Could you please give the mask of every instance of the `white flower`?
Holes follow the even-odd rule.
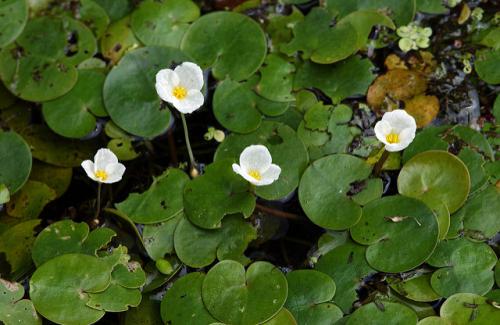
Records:
[[[114,183],[120,181],[125,171],[125,166],[119,162],[115,154],[111,150],[107,149],[99,149],[94,158],[94,162],[90,160],[84,160],[81,165],[90,179],[102,183]]]
[[[251,183],[258,186],[269,185],[279,178],[281,172],[281,168],[278,165],[272,164],[272,158],[268,149],[262,145],[250,145],[244,149],[240,156],[240,165],[236,164],[232,164],[233,171],[241,176]]]
[[[415,119],[404,110],[398,109],[393,111],[385,113],[380,121],[376,123],[374,130],[378,140],[385,144],[385,149],[390,152],[400,151],[406,148],[414,140],[416,129],[416,124]]]
[[[185,114],[193,112],[202,106],[204,102],[204,97],[201,92],[204,82],[203,73],[200,67],[194,63],[188,62],[184,62],[173,70],[169,69],[161,69],[156,75],[156,90],[161,99],[170,103],[179,111]]]

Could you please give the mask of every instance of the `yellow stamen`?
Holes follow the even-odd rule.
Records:
[[[103,170],[97,170],[95,173],[96,178],[97,178],[102,181],[106,181],[108,177],[108,174]]]
[[[391,133],[386,136],[386,141],[391,144],[399,143],[399,134],[393,133]]]
[[[250,170],[248,173],[250,176],[258,181],[260,181],[262,178],[262,176],[260,172],[256,170]]]
[[[185,87],[181,86],[177,86],[173,88],[172,93],[173,96],[180,100],[184,99],[187,95],[187,90]]]

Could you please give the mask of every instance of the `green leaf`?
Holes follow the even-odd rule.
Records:
[[[365,180],[371,173],[372,167],[363,160],[349,155],[337,154],[322,158],[317,160],[307,168],[302,177],[299,188],[299,200],[301,205],[309,219],[316,224],[327,229],[338,230],[346,229],[354,225],[361,218],[362,208],[350,198],[350,192],[351,184],[356,182]]]
[[[163,222],[154,224],[149,224],[145,225],[142,233],[144,246],[149,256],[155,261],[162,258],[167,254],[172,254],[174,251],[174,232],[179,222],[183,218],[183,214],[179,214]]]
[[[492,270],[498,260],[493,250],[486,243],[474,243],[464,238],[457,239],[440,242],[437,247],[431,258],[427,261],[430,265],[441,268],[434,272],[431,279],[431,287],[439,294],[445,297],[449,297],[455,293],[464,292],[474,293],[482,295],[488,292],[492,287],[494,283],[494,274]]]
[[[389,28],[394,30],[396,27],[390,18],[385,15],[384,14],[374,10],[361,10],[350,13],[339,21],[339,24],[345,23],[349,23],[356,29],[358,38],[357,43],[357,48],[362,48],[367,44],[369,35],[373,27],[377,25],[385,26]]]
[[[233,80],[238,81],[246,79],[256,72],[264,61],[267,49],[266,39],[264,33],[258,24],[250,18],[244,15],[232,12],[214,12],[203,16],[194,22],[187,31],[181,43],[181,49],[190,56],[199,64],[204,68],[212,67],[212,73],[216,79],[222,80],[228,77]]]
[[[497,308],[488,302],[486,298],[472,293],[457,293],[446,300],[441,307],[440,313],[442,318],[446,319],[450,323],[455,325],[478,324],[495,324],[500,322],[500,314]]]
[[[354,240],[363,245],[370,245],[366,252],[366,259],[372,267],[380,271],[393,273],[409,271],[424,262],[432,253],[438,241],[438,225],[435,215],[425,204],[418,200],[401,196],[389,196],[369,203],[363,209],[363,214],[358,223],[351,228],[351,235]],[[411,243],[418,243],[417,246]]]
[[[415,156],[404,165],[398,177],[398,191],[403,195],[420,199],[425,202],[438,200],[444,203],[448,209],[450,213],[457,211],[464,203],[469,193],[470,187],[470,177],[466,166],[459,158],[445,151],[432,150],[421,153]]]
[[[100,41],[100,47],[103,57],[109,59],[115,65],[127,52],[139,47],[141,43],[135,36],[130,26],[130,16],[128,16],[115,22],[110,25],[103,36]],[[113,0],[117,2],[122,0]]]
[[[436,14],[444,14],[448,12],[448,9],[444,6],[444,2],[441,0],[416,0],[416,10],[423,13]]]
[[[298,68],[294,82],[294,89],[307,88],[317,88],[331,98],[334,103],[338,103],[344,99],[356,95],[364,95],[367,91],[375,76],[372,71],[374,67],[370,60],[361,58],[357,56],[353,56],[341,62],[331,65],[321,65],[310,62],[306,62]],[[357,78],[351,78],[354,74]]]
[[[20,135],[14,132],[4,132],[0,131],[0,183],[6,186],[11,195],[18,191],[25,183],[28,179],[32,166],[32,160],[30,148]]]
[[[150,298],[149,295],[143,295],[140,305],[136,308],[129,309],[125,314],[124,323],[126,325],[138,325],[136,324],[145,325],[159,325],[163,323],[160,316],[160,302],[156,300]]]
[[[342,310],[330,302],[333,298],[335,294],[335,282],[327,275],[321,272],[313,270],[296,270],[287,274],[288,290],[288,297],[285,305],[294,316],[299,324],[330,324],[335,322],[343,316]]]
[[[0,321],[8,325],[21,324],[25,325],[42,324],[41,320],[38,316],[32,302],[27,299],[21,299],[24,295],[24,288],[21,284],[0,279]]]
[[[76,223],[70,220],[63,220],[52,224],[41,231],[34,242],[32,252],[32,259],[37,267],[48,261],[58,256],[73,253],[78,253],[96,256],[97,251],[110,243],[111,239],[117,234],[109,228],[99,228],[89,233],[89,226],[85,223]]]
[[[290,311],[289,312],[286,308],[282,308],[278,314],[277,314],[271,319],[261,324],[266,325],[296,325],[298,324]],[[218,323],[221,324],[223,323]],[[210,324],[213,325],[215,324]]]
[[[167,108],[162,107],[162,102],[155,89],[155,76],[158,71],[164,68],[169,68],[174,62],[179,63],[188,59],[183,53],[174,48],[152,47],[145,47],[127,53],[116,67],[108,74],[104,86],[104,100],[106,108],[111,118],[119,127],[132,134],[144,137],[151,138],[161,134],[167,130],[171,116]]]
[[[34,160],[32,168],[30,175],[30,180],[40,182],[45,184],[55,191],[57,198],[63,195],[69,187],[72,179],[73,172],[72,168],[59,167]]]
[[[273,163],[281,167],[281,173],[278,180],[270,185],[256,187],[255,192],[258,196],[267,200],[277,200],[285,197],[294,191],[297,187],[302,173],[307,165],[308,159],[307,152],[302,142],[290,127],[276,122],[264,121],[258,129],[251,133],[243,135],[233,134],[227,137],[219,146],[215,154],[214,160],[230,159],[234,162],[238,162],[241,153],[248,145],[260,144],[266,146],[269,150],[272,157]]]
[[[405,305],[393,302],[381,301],[376,303],[374,302],[364,305],[354,312],[347,321],[346,325],[367,324],[387,324],[391,323],[396,324],[404,324],[413,325],[417,324],[418,319],[417,316],[413,310]]]
[[[198,272],[194,272],[188,274],[183,277],[179,278],[167,292],[161,303],[161,318],[165,324],[211,324],[217,322],[206,309],[202,299],[202,285],[205,278],[205,274]]]
[[[186,215],[193,224],[206,229],[221,228],[221,222],[225,215],[237,213],[242,213],[245,218],[249,217],[252,213],[255,207],[255,197],[251,192],[251,188],[249,184],[232,170],[231,165],[232,161],[225,159],[221,159],[209,165],[203,175],[192,180],[185,186],[184,193],[184,210]]]
[[[314,62],[322,64],[330,64],[347,58],[358,50],[358,33],[355,27],[349,22],[343,22],[331,27],[331,22],[333,17],[325,8],[315,7],[309,13],[303,21],[296,23],[293,29],[294,37],[290,43],[281,46],[281,51],[290,56],[299,51],[304,59],[310,59]]]
[[[25,26],[28,19],[28,6],[26,0],[7,0],[0,3],[0,17],[3,17],[0,21],[0,48],[4,47],[16,39],[20,35],[22,31]]]
[[[295,66],[277,54],[269,54],[266,58],[263,65],[260,70],[261,78],[256,88],[257,93],[268,100],[282,102],[294,101],[294,96],[292,95],[293,81],[295,69]]]
[[[129,0],[93,0],[98,4],[106,11],[112,21],[115,21],[120,19],[127,15],[133,8],[133,3]]]
[[[93,32],[97,39],[101,38],[104,34],[110,22],[108,15],[104,8],[99,5],[94,1],[90,0],[80,0],[80,5],[78,13],[75,17],[86,24]]]
[[[475,69],[480,78],[486,82],[494,85],[500,83],[500,48],[495,50],[478,50],[476,53]]]
[[[360,288],[363,278],[375,272],[367,263],[365,257],[366,248],[349,240],[333,249],[321,257],[315,268],[317,270],[329,275],[335,282],[336,286],[336,290],[333,302],[339,306],[345,313],[349,313],[351,309],[353,302],[358,299],[357,290]]]
[[[429,302],[433,301],[438,300],[441,296],[434,291],[431,286],[431,275],[433,275],[429,273],[416,276],[409,279],[405,279],[400,282],[390,283],[390,287],[403,297],[410,299],[414,301],[423,302]]]
[[[287,296],[287,282],[285,277],[278,268],[267,262],[254,262],[246,271],[240,263],[229,260],[218,263],[210,269],[203,281],[202,292],[203,302],[210,313],[220,321],[236,325],[251,324],[257,324],[265,321],[276,315],[283,306]]]
[[[233,215],[225,217],[220,228],[211,230],[199,228],[192,224],[185,218],[181,219],[175,230],[174,238],[175,251],[182,262],[190,267],[197,268],[208,266],[217,258],[219,261],[229,259],[241,262],[243,264],[247,264],[250,260],[246,257],[243,254],[250,242],[257,238],[256,230],[251,224],[244,221],[240,215]]]
[[[56,133],[65,137],[72,138],[82,138],[96,129],[96,117],[108,116],[103,104],[102,89],[105,78],[105,73],[94,70],[80,70],[78,80],[73,89],[63,96],[51,101],[45,102],[42,108],[44,118],[50,128]]]
[[[182,39],[191,22],[199,18],[200,10],[197,5],[190,0],[179,0],[157,1],[149,0],[141,3],[137,9],[133,12],[131,20],[131,27],[137,37],[147,46],[162,46],[179,47]]]
[[[25,220],[33,219],[38,217],[48,203],[56,199],[56,192],[46,184],[39,182],[29,180],[21,189],[20,191],[15,194],[7,204],[7,212],[10,216]]]
[[[146,224],[150,224],[165,221],[178,215],[183,211],[183,192],[185,185],[189,182],[189,178],[182,170],[172,168],[167,170],[157,178],[153,178],[153,182],[149,189],[141,194],[135,193],[130,194],[125,201],[116,204],[116,208],[127,215],[130,219],[137,223]]]
[[[3,204],[9,201],[10,199],[10,193],[8,189],[4,184],[0,184],[0,204]]]

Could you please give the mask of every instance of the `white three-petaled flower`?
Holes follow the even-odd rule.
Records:
[[[233,171],[240,175],[251,183],[258,186],[269,185],[279,178],[281,172],[281,168],[278,165],[272,164],[272,158],[268,149],[262,145],[250,145],[244,149],[240,156],[239,163],[241,164],[232,164]]]
[[[393,111],[385,113],[380,121],[376,123],[374,130],[378,140],[385,144],[385,149],[390,152],[394,152],[403,150],[413,141],[416,131],[416,124],[415,119],[404,110],[398,109]]]
[[[204,84],[203,73],[200,67],[194,63],[189,62],[185,62],[173,69],[161,69],[156,75],[156,90],[161,99],[172,104],[177,110],[184,114],[193,112],[202,106],[204,102],[204,97],[201,91]]]
[[[102,183],[114,183],[120,181],[125,171],[125,166],[119,162],[115,154],[111,150],[107,149],[99,149],[94,158],[94,161],[88,160],[83,161],[81,165],[90,179]]]

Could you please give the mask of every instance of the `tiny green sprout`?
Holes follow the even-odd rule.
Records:
[[[209,141],[213,139],[220,143],[223,142],[225,138],[225,134],[222,130],[216,129],[213,127],[209,127],[207,131],[204,135],[204,139],[207,141]]]
[[[165,259],[158,259],[155,264],[156,264],[156,267],[160,273],[167,275],[171,274],[174,270],[170,262]]]
[[[425,48],[429,47],[430,39],[431,34],[432,36],[432,29],[429,27],[420,27],[415,23],[411,23],[408,25],[399,27],[397,30],[397,34],[400,38],[398,45],[402,51],[407,52],[411,50],[417,50],[420,48]]]
[[[461,0],[448,0],[447,3],[450,8],[454,8],[455,7],[463,1]]]
[[[476,7],[471,13],[471,16],[473,20],[477,22],[482,20],[483,18],[484,10],[481,8],[480,7]]]

